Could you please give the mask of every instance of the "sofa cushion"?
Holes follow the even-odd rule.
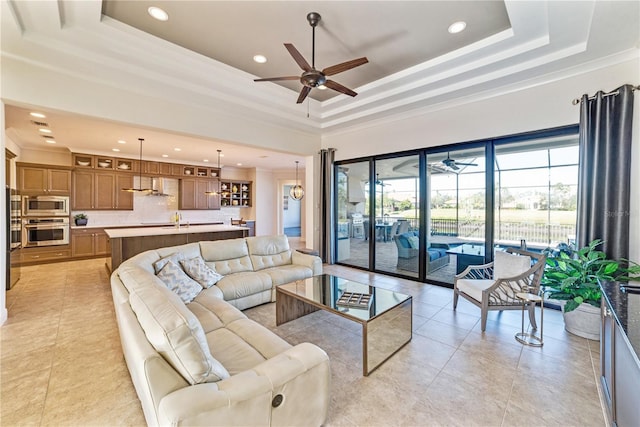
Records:
[[[254,271],[262,270],[268,268],[291,264],[291,252],[286,234],[277,236],[266,236],[250,237],[246,239],[252,264]]]
[[[209,348],[214,358],[222,363],[228,371],[232,375],[248,370],[290,348],[292,346],[264,327],[247,318],[242,312],[221,299],[208,295],[204,293],[186,307],[198,318],[206,335]]]
[[[271,268],[260,271],[269,275],[273,286],[289,283],[311,277],[313,276],[313,271],[307,267],[294,264]]]
[[[224,276],[234,273],[244,272],[253,270],[248,248],[244,238],[233,239],[214,241],[199,241],[201,254],[207,265],[211,267],[218,273]]]
[[[527,256],[523,256],[502,251],[496,251],[494,257],[494,279],[504,278],[508,278],[520,275],[531,268],[531,258]]]
[[[191,302],[202,290],[202,286],[197,282],[192,279],[177,265],[172,261],[168,261],[157,275],[167,287],[171,291],[177,295],[186,303]]]
[[[410,248],[417,249],[419,249],[419,240],[418,236],[409,236],[408,238],[407,236],[408,243]]]
[[[180,263],[187,274],[204,288],[208,288],[217,283],[223,276],[219,274],[213,269],[205,263],[202,257],[198,256],[187,260],[181,260]]]
[[[226,276],[217,283],[216,285],[222,292],[226,301],[231,301],[236,299],[245,297],[264,291],[271,290],[272,286],[272,281],[270,276],[263,272],[242,272]]]
[[[196,316],[188,309],[178,296],[167,289],[156,276],[145,273],[145,277],[132,271],[129,277],[122,277],[127,280],[135,276],[139,283],[129,295],[129,301],[147,338],[154,348],[192,385],[205,382],[215,382],[229,377],[229,372],[211,354],[204,331]]]

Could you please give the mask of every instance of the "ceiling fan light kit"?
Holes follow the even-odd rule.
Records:
[[[302,103],[308,95],[311,89],[320,87],[327,88],[354,97],[358,94],[356,92],[332,80],[327,79],[328,76],[337,74],[367,63],[368,59],[363,57],[348,61],[328,67],[320,71],[315,68],[315,29],[321,19],[320,13],[315,12],[311,12],[307,15],[307,19],[312,29],[312,61],[311,65],[307,62],[297,49],[290,43],[283,44],[290,54],[303,71],[302,76],[289,76],[255,79],[256,82],[273,81],[299,80],[303,86],[296,103]]]

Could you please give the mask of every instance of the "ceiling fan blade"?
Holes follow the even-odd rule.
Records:
[[[467,163],[455,162],[456,165],[469,166],[477,166],[477,164],[473,163]]]
[[[268,78],[254,79],[254,82],[273,81],[293,80],[298,80],[301,78],[298,76],[285,76],[281,77],[276,77]]]
[[[454,170],[459,170],[459,168],[456,163],[453,162],[453,163],[448,164],[447,166]]]
[[[298,65],[305,71],[309,71],[313,69],[312,68],[300,53],[293,45],[294,44],[286,43],[284,45]]]
[[[306,86],[303,86],[303,87],[298,98],[297,103],[299,104],[303,102],[311,90],[311,88]]]
[[[354,97],[358,94],[357,93],[350,89],[336,82],[331,80],[327,80],[324,84],[326,87],[347,95]]]
[[[322,69],[322,73],[328,76],[337,74],[356,67],[364,64],[368,63],[368,59],[365,57],[355,59],[328,67],[323,70]]]

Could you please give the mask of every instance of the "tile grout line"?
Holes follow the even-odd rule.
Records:
[[[47,389],[44,398],[40,420],[39,425],[42,426],[43,425],[44,415],[51,386],[51,382],[53,370],[55,364],[56,358],[58,351],[58,341],[60,334],[60,330],[62,319],[62,314],[66,303],[68,287],[68,269],[65,269],[64,284],[63,292],[62,303],[59,309],[60,316],[58,318],[58,323],[56,331],[55,343],[55,347],[53,352],[52,359],[49,371],[49,375],[47,383]]]

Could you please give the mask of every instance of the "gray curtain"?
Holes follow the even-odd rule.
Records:
[[[577,210],[577,247],[585,246],[594,239],[602,239],[604,243],[601,248],[609,258],[617,260],[628,257],[629,241],[630,189],[633,100],[633,86],[626,85],[609,94],[598,92],[593,98],[583,94],[581,101],[581,111],[579,129],[579,147],[580,153]]]
[[[330,148],[320,150],[320,177],[319,181],[320,185],[319,194],[320,211],[319,228],[319,254],[324,263],[333,264],[335,259],[335,249],[333,245],[334,239],[334,210],[333,195],[334,181],[333,166],[335,155],[335,149]]]

